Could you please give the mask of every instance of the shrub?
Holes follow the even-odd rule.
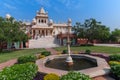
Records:
[[[69,72],[68,74],[61,76],[60,80],[92,80],[88,75],[82,74],[79,72]]]
[[[60,79],[58,75],[51,73],[49,74],[47,74],[44,78],[44,80],[59,80]]]
[[[32,56],[23,56],[18,58],[18,63],[22,64],[23,63],[31,62],[35,62],[37,58],[38,57],[34,56],[30,55]]]
[[[92,44],[82,44],[79,46],[95,46]]]
[[[115,55],[111,55],[109,56],[111,61],[120,61],[120,54],[113,54]]]
[[[112,65],[120,64],[120,62],[116,61],[109,61],[109,64]]]
[[[32,79],[36,76],[37,70],[38,70],[37,65],[36,65],[33,63],[27,63],[23,64],[17,64],[10,67],[4,68],[0,73],[0,80],[34,80]]]
[[[44,58],[46,56],[44,55],[40,55],[42,54],[38,55],[38,59]]]
[[[68,50],[63,50],[62,54],[67,54],[68,52]]]
[[[51,52],[49,51],[43,51],[45,52],[41,52],[41,55],[47,56],[51,55]]]
[[[120,77],[120,63],[118,62],[110,62],[111,72],[117,76],[118,77]]]
[[[85,54],[90,54],[91,52],[91,50],[87,49],[85,52]]]

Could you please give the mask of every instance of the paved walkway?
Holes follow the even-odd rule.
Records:
[[[103,76],[101,76],[93,78],[93,80],[116,80],[112,78],[107,75]]]
[[[55,49],[51,48],[45,48],[46,50],[51,52],[52,55],[56,55],[58,53]]]
[[[10,60],[6,62],[1,63],[0,66],[0,70],[1,70],[6,67],[8,67],[14,65],[17,61],[17,59],[14,59]]]
[[[96,46],[104,46],[115,47],[120,47],[120,44],[93,44]]]

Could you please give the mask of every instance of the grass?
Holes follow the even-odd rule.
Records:
[[[86,52],[84,51],[88,49],[91,50],[91,52],[98,53],[102,53],[111,54],[115,54],[120,53],[120,48],[118,47],[114,47],[100,46],[81,46],[77,47],[71,47],[71,51],[75,52],[73,51],[78,52]],[[60,47],[56,48],[53,48],[56,50],[60,52],[61,52],[65,49],[67,49],[67,47]]]
[[[79,47],[71,47],[71,51],[76,52],[86,52],[84,51],[88,49],[92,51],[91,52],[99,53],[114,54],[120,53],[120,48],[118,47],[112,47],[98,46],[83,46]],[[23,49],[25,50],[11,51],[13,52],[0,53],[0,63],[7,61],[11,59],[17,58],[21,56],[28,55],[34,55],[43,51],[45,51],[45,49]],[[65,49],[67,49],[67,47],[58,47],[53,49],[58,50],[56,51],[61,52]]]
[[[45,49],[23,49],[25,50],[20,50],[9,52],[0,53],[0,63],[7,61],[11,59],[17,58],[21,56],[28,55],[34,55],[43,51],[45,51]]]

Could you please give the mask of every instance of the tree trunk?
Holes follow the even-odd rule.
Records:
[[[3,48],[3,42],[1,40],[0,45],[0,52],[2,52]]]

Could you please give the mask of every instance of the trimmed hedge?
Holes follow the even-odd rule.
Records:
[[[109,56],[111,61],[120,61],[120,54],[113,54],[115,55],[111,55]]]
[[[43,51],[45,52],[41,52],[41,55],[47,56],[51,55],[51,52],[49,51]]]
[[[74,71],[67,73],[69,74],[63,75],[62,76],[60,79],[61,80],[92,80],[88,75],[82,74],[79,72],[72,72]]]
[[[35,62],[37,58],[37,57],[32,55],[30,56],[23,56],[18,58],[18,63],[20,64],[30,62]]]
[[[10,67],[5,68],[1,71],[0,72],[0,80],[33,80],[33,79],[36,75],[38,69],[37,65],[36,65],[33,63],[28,63],[24,64],[17,64]]]
[[[62,54],[67,54],[68,52],[68,50],[63,50]]]
[[[85,54],[91,54],[91,50],[87,49],[86,51],[85,49]]]
[[[120,78],[120,62],[114,61],[110,61],[109,63],[111,68],[111,72],[116,75],[116,76]]]

